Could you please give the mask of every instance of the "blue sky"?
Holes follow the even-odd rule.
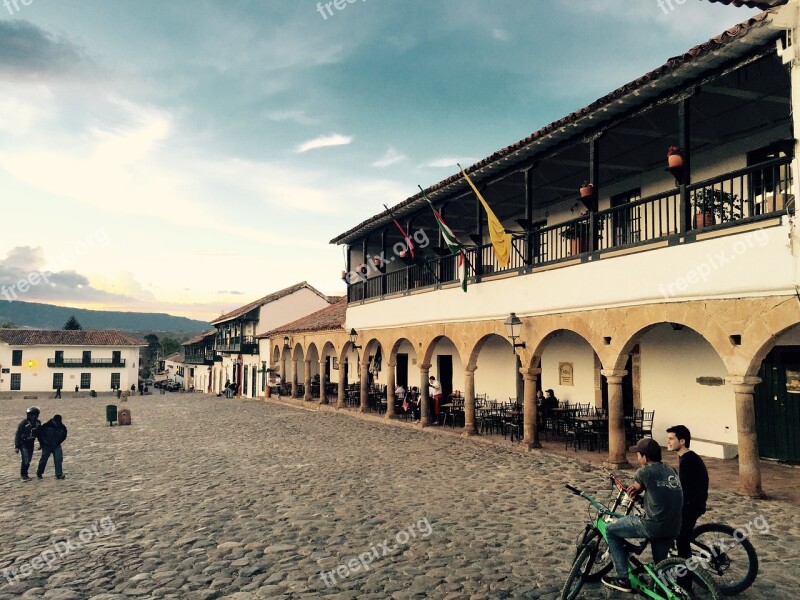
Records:
[[[588,103],[757,12],[695,0],[658,5],[658,0],[393,0],[340,1],[341,10],[309,0],[130,1],[104,0],[23,0],[0,4],[0,191],[3,225],[0,240],[0,284],[10,286],[35,270],[54,274],[16,297],[24,300],[120,310],[154,310],[206,319],[303,279],[329,294],[341,294],[342,250],[327,243],[331,238],[415,192],[454,173],[456,160],[468,165]]]

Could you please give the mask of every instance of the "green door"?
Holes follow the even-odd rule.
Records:
[[[762,382],[756,386],[754,394],[759,451],[762,458],[774,459],[789,462],[800,463],[800,347],[776,347],[763,361],[759,372]]]

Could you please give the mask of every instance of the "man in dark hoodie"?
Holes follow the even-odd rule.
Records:
[[[38,428],[42,426],[39,420],[40,409],[34,406],[27,409],[26,414],[26,419],[20,422],[15,437],[15,452],[21,454],[21,464],[20,473],[22,481],[29,481],[28,470],[33,457],[34,443],[38,435]]]
[[[63,455],[61,445],[67,438],[67,429],[62,420],[62,416],[57,414],[50,420],[38,429],[38,438],[41,445],[42,453],[37,470],[37,478],[42,479],[48,460],[51,454],[53,455],[56,477],[58,479],[65,479],[62,468]]]

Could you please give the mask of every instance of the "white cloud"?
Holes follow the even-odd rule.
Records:
[[[353,138],[349,136],[345,136],[340,134],[333,134],[331,135],[318,137],[303,143],[298,146],[296,150],[297,153],[303,153],[313,149],[317,149],[327,147],[343,145],[347,145],[351,143]]]
[[[509,33],[507,30],[500,28],[494,28],[492,31],[492,37],[497,40],[504,42],[509,42],[511,38]]]
[[[381,158],[373,162],[371,166],[378,168],[385,168],[403,161],[407,160],[407,156],[399,153],[394,147],[389,147],[385,155]]]
[[[292,121],[302,125],[312,125],[318,123],[320,119],[313,118],[306,115],[305,111],[299,110],[284,110],[282,111],[272,111],[267,114],[267,118],[272,121],[281,122]]]
[[[459,163],[463,166],[469,165],[475,162],[477,159],[470,157],[444,157],[442,158],[434,159],[421,165],[422,168],[452,168],[458,170],[457,163]]]

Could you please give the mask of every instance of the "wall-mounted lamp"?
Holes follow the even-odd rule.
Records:
[[[290,345],[290,340],[289,336],[284,336],[283,341],[283,345],[284,349],[289,349]]]
[[[526,343],[524,342],[517,343],[516,340],[521,336],[522,321],[512,312],[504,323],[507,331],[507,335],[512,341],[513,352],[516,354],[516,348],[526,348]]]
[[[354,328],[351,328],[349,335],[349,340],[353,347],[353,348],[357,350],[362,348],[363,347],[356,344],[358,336],[358,334]]]
[[[28,360],[27,363],[28,368],[33,368],[36,366],[36,362],[33,360]]]

